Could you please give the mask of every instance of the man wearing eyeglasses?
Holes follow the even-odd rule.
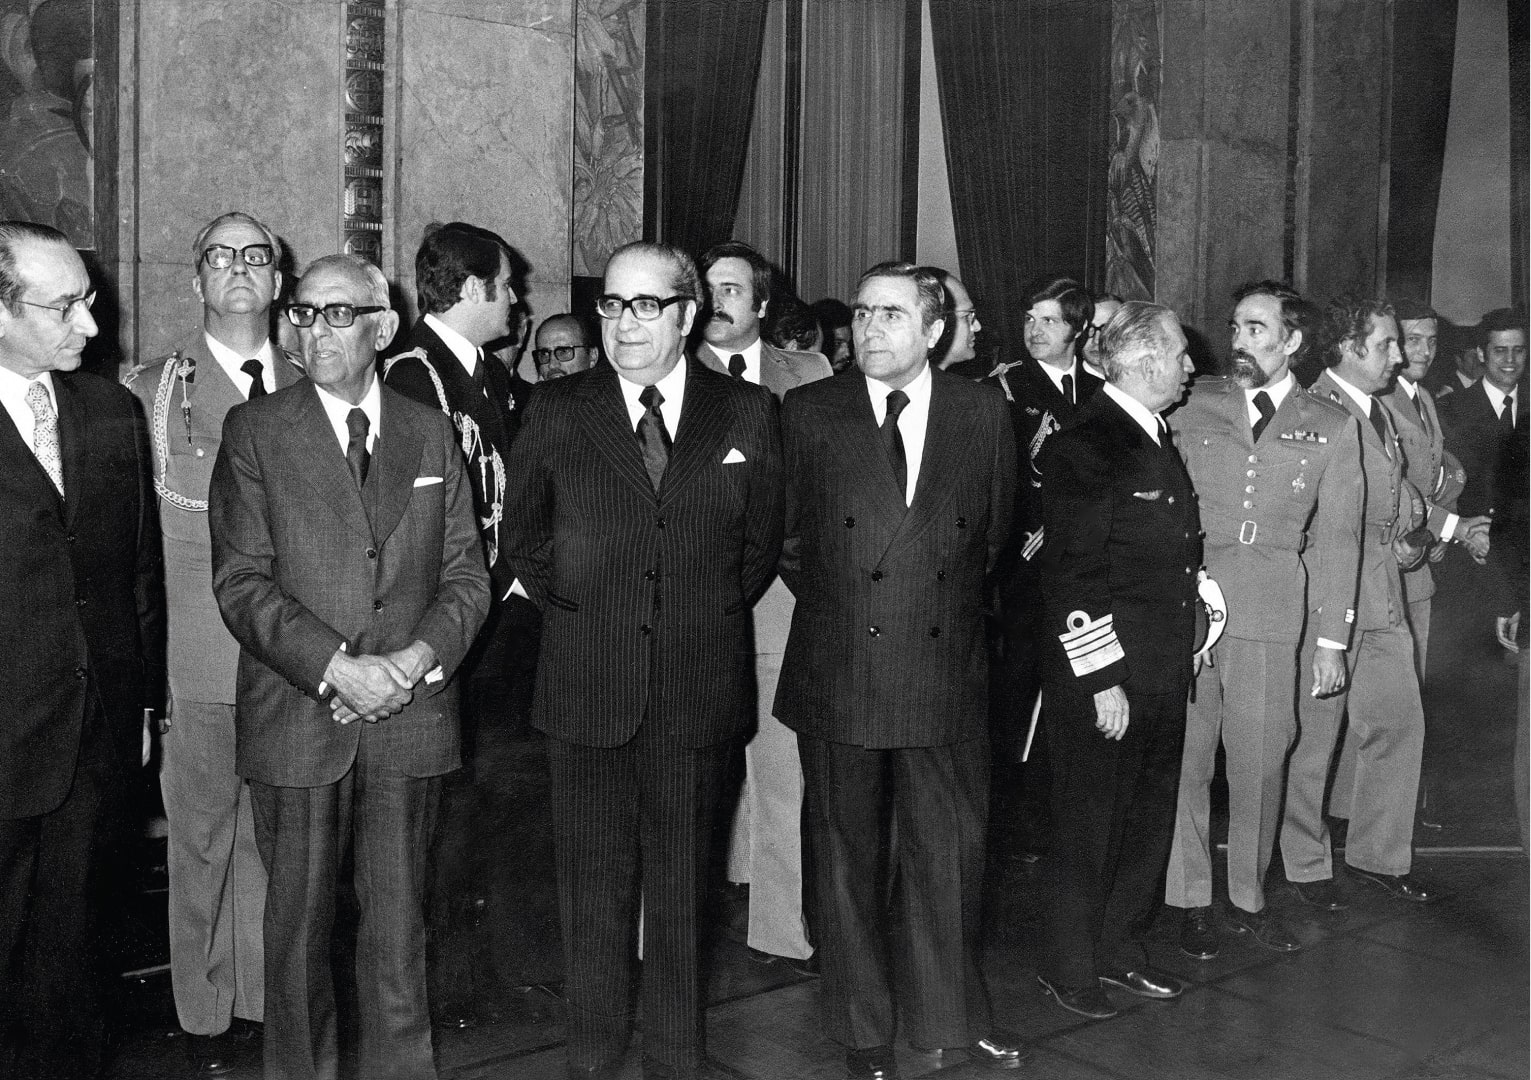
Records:
[[[269,878],[265,918],[266,1012],[264,1047],[266,1076],[332,1078],[337,1075],[336,1010],[330,955],[336,880],[348,850],[354,854],[354,885],[362,914],[355,953],[360,1028],[358,1077],[434,1078],[425,966],[424,885],[429,832],[444,775],[459,766],[458,670],[489,608],[489,581],[457,433],[447,418],[379,383],[375,356],[397,329],[386,281],[376,267],[351,255],[332,255],[310,264],[284,313],[296,328],[307,380],[229,410],[209,492],[214,594],[225,622],[239,643],[236,714],[237,771],[249,781],[257,841]]]
[[[519,699],[524,710],[536,650],[537,614],[523,598],[510,596],[511,573],[502,553],[506,465],[532,386],[513,375],[488,347],[507,336],[517,299],[508,244],[494,233],[463,222],[427,225],[414,263],[420,319],[413,325],[405,351],[385,361],[385,384],[447,416],[456,428],[465,458],[493,592],[490,612],[464,667],[463,722],[470,754],[466,767],[446,780],[433,850],[430,887],[431,931],[429,958],[433,1008],[438,1025],[461,1028],[499,1009],[488,944],[474,940],[479,905],[489,892],[490,854],[474,844],[471,817],[479,812],[489,789],[475,778],[475,756],[483,740],[500,734],[494,720],[515,709],[506,703]]]
[[[768,391],[684,358],[684,342],[699,309],[700,283],[690,255],[667,245],[637,242],[619,249],[609,261],[598,306],[608,364],[538,388],[509,467],[507,551],[520,585],[544,614],[532,723],[548,736],[560,908],[564,918],[569,1076],[614,1077],[628,1038],[633,933],[642,896],[644,1077],[704,1077],[698,911],[709,861],[710,827],[727,762],[756,716],[749,609],[774,576],[782,529],[782,465],[774,404]]]
[[[540,381],[544,382],[587,370],[599,361],[599,348],[585,323],[578,317],[569,312],[548,317],[540,325],[536,333],[533,357]]]
[[[95,294],[85,267],[65,235],[44,225],[0,221],[0,633],[5,658],[0,671],[0,907],[0,1076],[13,1078],[97,1076],[103,1037],[93,926],[106,900],[99,875],[101,858],[111,850],[122,788],[139,764],[145,711],[159,708],[163,686],[161,557],[142,420],[128,391],[79,369],[83,347],[98,331],[90,309]]]
[[[246,213],[232,212],[218,216],[199,231],[193,243],[192,290],[202,303],[202,324],[182,338],[171,353],[132,370],[125,380],[149,419],[166,573],[168,697],[162,728],[161,788],[169,827],[167,851],[172,989],[193,1070],[211,1076],[232,1068],[233,1047],[225,1032],[246,1035],[264,1016],[262,927],[267,877],[256,847],[248,789],[235,770],[234,712],[238,645],[221,620],[212,590],[207,494],[226,415],[231,406],[288,386],[302,376],[296,361],[272,341],[270,310],[283,278],[276,265],[281,246],[268,227]]]

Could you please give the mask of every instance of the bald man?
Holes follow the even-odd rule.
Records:
[[[587,370],[599,361],[599,351],[595,336],[587,325],[578,317],[570,313],[561,313],[547,318],[539,326],[535,337],[533,358],[538,374],[539,383]]]

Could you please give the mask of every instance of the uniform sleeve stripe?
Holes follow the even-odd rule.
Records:
[[[1085,611],[1072,612],[1067,621],[1068,631],[1058,636],[1076,677],[1087,675],[1124,659],[1125,654],[1114,632],[1112,615],[1108,613],[1096,620],[1091,620]]]
[[[1069,653],[1070,664],[1076,677],[1081,677],[1109,666],[1124,659],[1126,655],[1113,634],[1110,641],[1098,648],[1084,654]]]

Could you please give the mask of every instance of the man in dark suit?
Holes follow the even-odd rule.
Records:
[[[482,1012],[491,1018],[498,1013],[501,988],[493,972],[488,921],[512,919],[510,912],[478,912],[478,905],[486,902],[492,855],[476,842],[473,823],[493,789],[475,775],[481,758],[489,756],[489,743],[506,735],[495,725],[516,695],[523,725],[532,679],[540,617],[525,598],[510,595],[511,572],[502,550],[506,468],[512,441],[530,392],[485,346],[506,336],[516,300],[508,245],[496,234],[462,222],[428,225],[415,259],[415,280],[421,317],[411,329],[406,349],[385,362],[385,385],[451,419],[465,459],[475,511],[493,587],[489,614],[463,666],[462,723],[465,767],[444,779],[430,871],[428,966],[433,1014],[437,1024],[463,1028]]]
[[[1479,328],[1483,375],[1476,383],[1439,400],[1439,414],[1445,433],[1445,446],[1460,460],[1468,479],[1457,503],[1463,515],[1488,515],[1509,493],[1502,490],[1497,478],[1502,458],[1531,432],[1519,391],[1527,363],[1527,332],[1525,319],[1515,310],[1506,308],[1486,313]]]
[[[1330,303],[1322,328],[1325,369],[1310,389],[1349,412],[1358,422],[1365,491],[1356,613],[1350,646],[1345,652],[1346,678],[1338,692],[1299,694],[1299,736],[1287,765],[1287,791],[1280,837],[1285,874],[1304,903],[1331,910],[1346,906],[1334,880],[1329,830],[1324,815],[1326,789],[1345,716],[1356,759],[1347,787],[1335,787],[1330,801],[1350,818],[1344,857],[1354,875],[1403,899],[1424,903],[1439,896],[1439,891],[1410,876],[1413,832],[1424,731],[1419,684],[1394,541],[1410,529],[1400,514],[1404,461],[1389,411],[1374,396],[1385,390],[1402,361],[1393,309],[1384,302],[1343,296]],[[1309,618],[1299,670],[1310,670],[1323,630],[1321,620]]]
[[[356,949],[356,985],[361,1022],[358,1076],[417,1079],[435,1077],[425,981],[424,880],[429,834],[443,775],[459,765],[456,673],[488,608],[488,579],[456,431],[443,415],[380,385],[374,359],[397,327],[385,280],[375,267],[351,255],[334,255],[309,265],[286,312],[296,327],[307,380],[229,410],[209,495],[214,590],[224,620],[240,645],[236,709],[236,767],[250,782],[258,845],[269,876],[265,923],[266,989],[265,1076],[335,1078],[338,1066],[334,985],[329,956],[337,874],[350,847],[361,920]]]
[[[169,696],[163,725],[160,781],[167,820],[168,906],[172,986],[179,1020],[195,1070],[210,1075],[228,1070],[232,1048],[223,1033],[250,1034],[248,1022],[261,1022],[264,1011],[262,933],[266,877],[255,842],[253,816],[247,785],[236,772],[234,713],[238,645],[222,622],[213,593],[206,497],[227,411],[236,404],[288,386],[302,377],[296,361],[271,341],[271,305],[281,286],[280,243],[266,226],[243,212],[229,212],[202,227],[195,239],[193,289],[202,303],[202,320],[169,354],[132,371],[126,379],[149,419],[166,573]]]
[[[99,1071],[102,1028],[93,925],[102,906],[100,864],[111,849],[116,796],[139,762],[145,710],[162,706],[163,668],[161,557],[143,422],[128,390],[78,370],[84,345],[98,330],[89,310],[96,294],[82,262],[65,236],[47,226],[0,221],[0,591],[0,690],[7,705],[0,726],[0,1076],[94,1078]]]
[[[796,737],[771,711],[791,620],[794,597],[778,577],[753,608],[756,679],[757,725],[745,749],[745,773],[731,832],[727,880],[748,885],[747,946],[766,956],[805,961],[813,954],[805,914],[801,824],[803,779]],[[779,399],[792,388],[830,376],[833,372],[822,354],[775,348],[760,335],[772,299],[773,266],[749,245],[733,242],[717,245],[704,254],[698,266],[710,300],[703,342],[696,348],[696,358],[713,369],[768,388]]]
[[[635,242],[612,254],[598,306],[608,363],[539,387],[509,468],[507,553],[520,586],[544,613],[544,628],[532,722],[547,734],[566,967],[569,1076],[612,1077],[627,1041],[634,927],[643,900],[644,1076],[696,1078],[705,1070],[697,916],[708,866],[712,818],[726,764],[755,715],[749,609],[774,575],[781,537],[781,451],[773,401],[765,390],[684,359],[684,342],[699,307],[700,285],[691,257],[666,245]]]
[[[1043,545],[1038,557],[1046,649],[1042,657],[1044,722],[1052,770],[1053,837],[1047,864],[1051,883],[1038,976],[1044,990],[1066,1009],[1094,1019],[1116,1015],[1101,983],[1153,1000],[1177,997],[1184,989],[1180,980],[1148,966],[1142,943],[1171,845],[1192,658],[1197,569],[1202,559],[1198,515],[1191,482],[1158,413],[1178,401],[1193,369],[1179,322],[1167,308],[1137,301],[1125,303],[1101,331],[1100,350],[1108,382],[1081,410],[1074,425],[1051,439],[1042,459]]]
[[[942,335],[944,294],[936,275],[906,263],[882,263],[863,274],[853,308],[856,369],[788,393],[782,418],[788,482],[782,575],[797,599],[774,710],[797,733],[802,754],[827,1032],[846,1047],[848,1076],[885,1079],[897,1075],[892,1048],[896,1010],[912,1046],[933,1051],[964,1049],[985,1068],[1014,1069],[1019,1052],[992,1039],[988,998],[979,968],[979,924],[989,786],[984,609],[986,580],[1004,544],[1014,503],[1015,454],[1000,395],[932,367],[927,357]],[[896,869],[907,984],[895,995],[880,865]]]

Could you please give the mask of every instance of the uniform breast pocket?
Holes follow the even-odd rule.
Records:
[[[193,468],[202,467],[209,471],[216,459],[220,443],[219,437],[198,432],[194,428],[189,436],[177,419],[173,417],[168,426],[166,443],[172,467]]]

